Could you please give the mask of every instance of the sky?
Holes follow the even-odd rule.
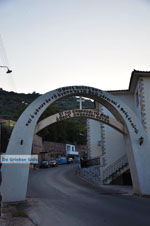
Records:
[[[40,93],[44,93],[57,88],[70,85],[85,85],[95,87],[104,90],[128,89],[131,74],[134,69],[148,71],[150,70],[150,0],[74,0],[0,0],[0,33],[1,37],[0,44],[0,65],[8,65],[14,72],[6,75],[5,70],[0,69],[0,87],[6,90],[12,90],[18,92],[30,93],[35,91]]]

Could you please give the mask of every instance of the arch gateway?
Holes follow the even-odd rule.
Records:
[[[66,110],[62,112],[58,113],[57,113],[42,120],[37,124],[35,131],[36,134],[46,127],[54,123],[65,120],[71,118],[75,118],[82,117],[90,119],[94,119],[95,120],[103,123],[106,124],[115,129],[121,133],[125,134],[126,133],[125,129],[121,123],[98,110],[99,109],[76,109],[72,110]]]
[[[150,145],[150,142],[143,126],[141,122],[133,110],[122,101],[118,98],[112,95],[107,92],[94,88],[85,86],[68,86],[51,91],[37,98],[34,102],[30,104],[22,114],[18,120],[15,126],[10,139],[7,149],[6,154],[15,155],[30,155],[31,153],[33,136],[35,132],[36,125],[38,120],[41,115],[46,109],[49,106],[57,100],[71,96],[78,96],[87,97],[92,99],[98,102],[107,108],[115,117],[126,128],[127,134],[125,135],[126,145],[126,151],[128,158],[131,173],[133,184],[134,193],[145,195],[150,195],[150,176],[149,165],[150,153],[149,149]],[[29,165],[25,164],[3,164],[2,169],[2,197],[4,202],[18,201],[25,200],[26,196],[27,187],[29,170]],[[138,141],[143,137],[143,142],[141,145]]]

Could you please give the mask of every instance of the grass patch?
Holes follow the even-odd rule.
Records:
[[[15,211],[12,215],[14,217],[22,217],[27,218],[28,216],[25,212],[21,210],[19,210]]]

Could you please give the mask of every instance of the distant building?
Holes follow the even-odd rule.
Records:
[[[51,159],[56,159],[57,157],[66,156],[66,144],[62,143],[58,143],[54,142],[44,141],[43,144],[43,148],[45,152],[48,152]]]
[[[47,141],[43,141],[41,137],[37,135],[35,135],[33,141],[32,150],[32,154],[38,154],[39,156],[39,161],[44,160],[48,160],[55,159],[59,157],[66,156],[66,144],[62,143],[51,142]],[[75,145],[76,151],[79,155],[80,157],[87,156],[87,146],[85,145]]]
[[[66,145],[66,155],[69,156],[74,156],[72,157],[77,156],[79,155],[79,152],[76,151],[75,145],[67,144]]]
[[[41,153],[42,151],[43,153],[43,142],[42,137],[38,136],[39,135],[34,135],[32,149],[32,153],[37,154]]]
[[[16,122],[14,121],[1,118],[0,119],[0,123],[2,123],[6,125],[7,126],[13,127],[14,126]]]

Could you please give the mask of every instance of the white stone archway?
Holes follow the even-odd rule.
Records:
[[[46,127],[54,123],[65,120],[71,118],[75,118],[82,117],[95,120],[103,123],[110,126],[111,127],[124,134],[126,134],[124,126],[118,121],[107,115],[103,113],[97,109],[76,109],[72,110],[66,110],[62,112],[58,113],[55,114],[48,117],[44,119],[39,122],[38,123],[35,130],[35,133],[37,133],[39,132]]]
[[[149,149],[150,143],[142,125],[140,121],[137,117],[135,113],[125,104],[117,98],[101,90],[95,88],[83,86],[70,86],[57,89],[49,92],[37,98],[34,102],[30,104],[20,117],[17,122],[12,133],[7,149],[6,154],[14,154],[27,155],[31,154],[32,142],[35,131],[36,124],[40,116],[45,110],[49,106],[57,100],[71,96],[79,96],[88,97],[94,100],[99,102],[107,108],[120,122],[124,124],[126,128],[128,133],[127,139],[127,154],[132,178],[133,184],[134,193],[145,195],[150,195],[150,172],[149,167],[150,153]],[[29,169],[29,165],[15,164],[4,164],[2,167],[2,197],[4,202],[11,201],[18,201],[25,200],[26,196]],[[142,136],[145,139],[142,145],[139,144],[139,140]]]

